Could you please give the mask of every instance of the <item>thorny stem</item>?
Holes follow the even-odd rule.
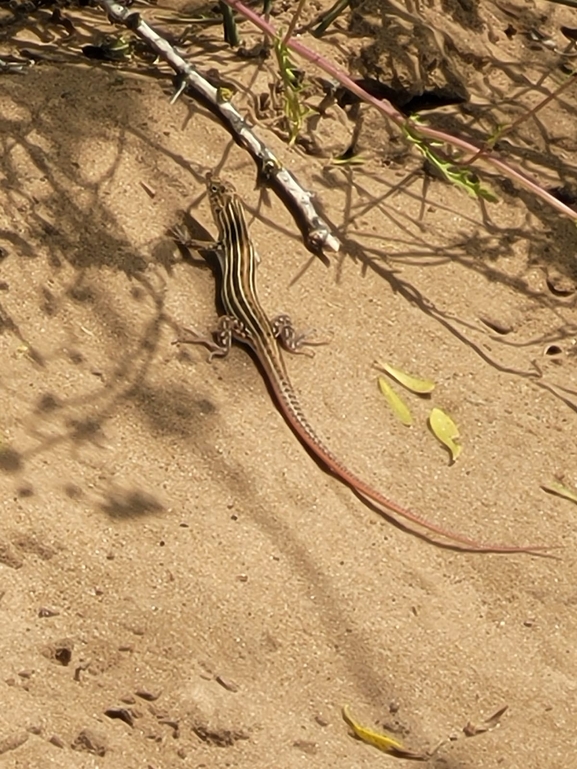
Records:
[[[178,50],[144,21],[138,13],[133,13],[124,6],[112,0],[97,0],[98,4],[106,11],[111,21],[124,24],[149,45],[177,74],[177,96],[186,89],[211,112],[228,130],[238,145],[249,152],[258,165],[261,178],[267,181],[293,215],[303,235],[305,244],[312,253],[321,255],[324,248],[339,251],[339,240],[333,235],[327,222],[317,213],[312,194],[301,186],[295,176],[286,168],[263,141],[259,139],[249,124],[230,102],[219,98],[219,89],[201,75],[191,63],[183,59]]]
[[[321,69],[362,100],[374,107],[401,128],[405,126],[423,137],[449,144],[474,157],[479,156],[483,150],[469,141],[437,129],[417,123],[401,114],[387,101],[377,99],[360,87],[345,73],[319,54],[313,51],[296,39],[292,38],[286,41],[286,46]],[[577,222],[577,213],[559,200],[541,186],[539,182],[492,152],[485,151],[483,159],[486,163],[495,167],[502,174],[514,180],[553,207],[573,220]],[[223,0],[269,36],[277,37],[276,28],[238,0]]]

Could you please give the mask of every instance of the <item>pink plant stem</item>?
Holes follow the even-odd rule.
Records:
[[[419,136],[452,145],[493,166],[506,176],[513,179],[565,215],[577,222],[577,212],[557,199],[526,173],[498,157],[493,150],[480,148],[466,140],[416,122],[398,112],[388,101],[375,98],[359,86],[346,74],[321,55],[313,51],[296,39],[292,37],[285,41],[287,47],[317,66],[366,103],[370,104],[401,128],[406,127]],[[269,37],[274,38],[278,36],[272,24],[237,0],[223,0],[228,5],[246,18]]]

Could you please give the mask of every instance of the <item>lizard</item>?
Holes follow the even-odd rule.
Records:
[[[288,315],[281,314],[271,320],[262,307],[257,293],[256,274],[260,259],[250,236],[243,204],[233,185],[209,172],[206,176],[206,184],[212,215],[218,231],[218,240],[214,243],[194,244],[199,250],[214,251],[217,257],[220,271],[220,298],[224,313],[220,318],[212,340],[186,330],[196,338],[176,341],[206,344],[210,351],[209,361],[216,357],[226,357],[234,341],[250,346],[259,361],[282,414],[298,438],[329,471],[347,485],[361,498],[386,515],[391,513],[450,541],[452,548],[476,552],[513,553],[533,553],[550,549],[546,546],[523,546],[484,543],[439,525],[389,499],[355,474],[330,450],[309,423],[288,373],[282,351],[297,353],[304,344],[310,344],[302,334],[297,334]],[[420,534],[433,544],[450,546],[431,537]],[[185,245],[189,245],[177,228],[175,238]]]

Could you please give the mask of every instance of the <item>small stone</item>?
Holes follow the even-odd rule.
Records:
[[[28,740],[29,734],[24,730],[18,730],[11,734],[0,737],[0,755],[7,752],[15,750],[22,745]]]
[[[303,740],[296,740],[292,743],[295,748],[300,750],[304,753],[308,755],[314,755],[318,752],[318,747],[316,743],[311,741]]]
[[[88,728],[82,730],[77,736],[71,746],[75,750],[91,753],[100,756],[104,756],[106,753],[108,748],[108,744],[105,736],[98,732]]]
[[[319,714],[317,714],[314,719],[317,724],[323,728],[328,726],[329,725],[329,721],[323,716]]]
[[[24,679],[30,679],[32,676],[34,671],[33,671],[25,669],[18,672],[18,676]]]
[[[235,744],[239,740],[249,740],[249,734],[243,730],[234,730],[219,728],[209,728],[203,724],[197,724],[192,726],[192,730],[202,742],[221,747],[229,747]]]
[[[10,568],[19,569],[23,566],[24,561],[20,555],[11,544],[0,542],[0,563]]]
[[[172,736],[174,739],[178,739],[180,735],[179,723],[169,718],[163,718],[158,721],[163,725],[169,726],[172,730]]]
[[[220,675],[216,675],[215,679],[222,687],[231,692],[238,692],[240,688],[238,684],[234,681],[232,679],[228,679]]]
[[[56,616],[57,616],[61,613],[58,609],[50,607],[41,607],[38,611],[38,617],[42,618],[46,618]]]
[[[148,706],[148,712],[158,720],[169,718],[169,714],[166,708],[162,708],[151,703]]]
[[[232,746],[236,741],[249,739],[249,732],[236,704],[232,702],[232,698],[219,687],[214,679],[209,683],[197,680],[183,689],[178,698],[179,702],[178,711],[180,720],[196,734],[198,738],[207,744],[222,747]]]
[[[104,714],[108,717],[112,719],[117,719],[123,721],[133,728],[134,724],[134,719],[133,715],[131,711],[125,708],[119,708],[116,707],[112,708],[108,708]]]
[[[84,660],[75,668],[74,675],[74,681],[81,681],[81,674],[90,668],[91,660]]]
[[[64,666],[67,666],[70,662],[72,658],[72,653],[74,646],[73,642],[69,639],[62,639],[48,645],[43,649],[43,653],[47,658],[52,659]]]
[[[44,538],[32,534],[22,533],[14,539],[14,544],[21,550],[25,552],[38,557],[43,561],[47,561],[54,557],[61,548],[48,543]]]
[[[151,702],[157,700],[160,696],[162,692],[162,689],[149,690],[141,688],[141,689],[136,690],[135,694],[142,699],[146,700]]]
[[[485,315],[480,315],[480,320],[493,331],[500,335],[507,335],[513,331],[513,324],[503,319]]]
[[[52,735],[48,741],[53,745],[59,748],[64,748],[65,744],[63,740],[58,736],[56,735]]]

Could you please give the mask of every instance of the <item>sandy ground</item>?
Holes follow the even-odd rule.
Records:
[[[331,166],[329,158],[345,148],[353,126],[335,107],[313,129],[324,156],[289,149],[264,116],[256,129],[316,198],[344,245],[328,266],[307,254],[291,216],[273,194],[255,190],[253,163],[206,112],[183,98],[170,107],[171,80],[139,61],[122,65],[83,61],[78,48],[110,29],[99,10],[70,10],[78,39],[61,43],[61,59],[0,80],[2,137],[0,244],[1,451],[0,606],[0,761],[3,767],[113,768],[409,766],[353,739],[339,712],[345,703],[363,725],[386,730],[414,751],[438,750],[429,765],[454,769],[562,769],[575,762],[577,723],[575,505],[539,488],[557,477],[576,487],[576,227],[529,194],[485,176],[500,202],[484,205],[423,171],[422,160],[378,117],[368,113],[360,142],[365,164],[352,168]],[[344,17],[316,47],[358,75],[397,79],[414,90],[456,82],[469,91],[469,103],[427,114],[430,122],[479,140],[536,104],[563,81],[558,51],[529,41],[531,29],[566,47],[560,26],[576,21],[569,10],[543,1],[477,5],[431,2],[424,8],[385,6],[374,0]],[[202,347],[172,345],[185,325],[206,332],[216,324],[214,276],[183,258],[166,233],[187,214],[214,236],[202,175],[214,167],[239,188],[260,255],[259,294],[268,313],[289,312],[297,326],[332,340],[312,358],[292,356],[287,363],[307,416],[337,455],[386,494],[442,525],[492,543],[560,545],[559,560],[523,555],[465,554],[434,546],[379,516],[313,460],[281,417],[255,363],[241,346],[209,365]],[[549,185],[576,190],[575,86],[503,139],[502,150]],[[273,64],[239,59],[221,43],[218,27],[194,33],[188,55],[240,85],[235,100],[244,112],[273,79]],[[394,418],[376,387],[375,358],[437,381],[430,401],[407,395],[416,423],[408,430]],[[460,427],[464,452],[454,465],[425,426],[432,405],[447,409]],[[66,30],[45,26],[45,11],[36,13],[18,38],[56,52]],[[463,727],[476,726],[507,705],[497,728],[467,738]],[[4,50],[16,47],[14,27],[5,27]],[[246,25],[242,35],[250,45],[258,39]]]

